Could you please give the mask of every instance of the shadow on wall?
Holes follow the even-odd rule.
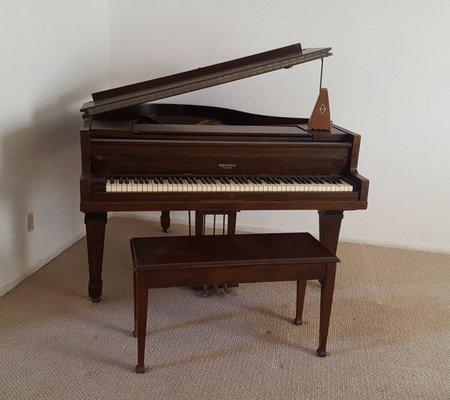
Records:
[[[44,259],[64,243],[47,243],[45,237],[27,236],[25,214],[36,207],[49,214],[55,211],[55,218],[64,214],[68,216],[64,219],[65,229],[73,231],[75,235],[79,227],[81,216],[77,209],[73,210],[73,203],[69,201],[67,188],[71,185],[77,185],[80,172],[79,140],[78,132],[81,116],[78,110],[82,103],[81,99],[86,96],[94,85],[87,83],[75,90],[60,96],[54,101],[36,105],[31,121],[25,126],[19,127],[23,121],[18,120],[17,125],[11,124],[1,134],[0,204],[4,215],[2,235],[6,235],[2,241],[6,247],[0,254],[0,264],[10,266],[14,269],[12,280],[22,275],[25,271]],[[47,231],[56,228],[60,222],[47,216],[43,228]],[[37,256],[31,257],[31,240],[35,240],[35,248],[39,250]],[[44,245],[45,249],[36,247]],[[1,286],[8,282],[0,282]],[[73,163],[78,158],[78,163]],[[28,115],[28,110],[24,113]]]

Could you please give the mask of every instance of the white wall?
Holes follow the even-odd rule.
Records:
[[[369,211],[346,213],[342,232],[343,239],[450,252],[449,215],[449,129],[447,120],[449,111],[449,25],[450,9],[448,1],[298,1],[152,1],[86,0],[74,2],[66,0],[16,1],[2,0],[0,17],[0,295],[82,235],[84,231],[79,205],[78,181],[80,170],[79,136],[80,106],[91,92],[119,84],[147,79],[301,41],[304,46],[332,46],[335,54],[325,65],[325,85],[330,89],[333,121],[363,134],[360,172],[371,179]],[[292,116],[308,116],[317,95],[318,62],[178,97],[167,101],[224,106],[254,112]],[[266,228],[273,230],[317,230],[317,217],[311,212],[249,212],[240,215],[239,226]],[[26,234],[25,213],[34,212],[36,230]]]
[[[79,211],[79,196],[78,183],[80,171],[79,132],[80,116],[79,107],[91,92],[105,85],[108,66],[108,4],[106,0],[88,1],[51,0],[43,1],[6,1],[2,0],[0,15],[0,209],[0,294],[4,293],[29,274],[83,235],[82,215]],[[34,213],[35,230],[27,234],[25,213],[29,211]]]
[[[363,135],[359,171],[370,179],[369,211],[345,213],[341,238],[347,240],[394,246],[443,251],[450,251],[449,213],[450,185],[449,161],[450,57],[450,2],[443,0],[428,2],[419,0],[377,1],[343,0],[227,1],[176,0],[162,2],[110,0],[110,57],[112,82],[116,85],[157,77],[301,41],[304,47],[332,46],[335,55],[326,61],[324,85],[329,87],[333,121]],[[319,66],[318,62],[172,98],[167,101],[224,106],[252,112],[289,116],[309,116],[317,94]],[[239,217],[239,224],[278,230],[317,229],[316,214],[306,212],[248,212]]]

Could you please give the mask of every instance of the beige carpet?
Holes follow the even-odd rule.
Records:
[[[450,399],[449,300],[450,256],[340,243],[338,254],[342,261],[339,267],[328,347],[331,354],[322,360],[314,355],[318,337],[318,313],[319,285],[313,282],[308,283],[305,308],[305,324],[299,327],[293,325],[295,292],[294,283],[244,284],[237,289],[238,296],[199,298],[186,288],[160,289],[150,292],[149,325],[147,361],[150,370],[144,375],[135,374],[136,344],[130,333],[132,326],[132,287],[130,254],[128,240],[131,236],[160,234],[157,224],[138,220],[114,218],[108,222],[104,266],[104,301],[94,305],[87,299],[87,260],[85,240],[81,240],[0,300],[0,399],[431,399]],[[173,233],[185,234],[185,227],[174,227]]]

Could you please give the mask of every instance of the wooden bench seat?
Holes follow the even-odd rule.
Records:
[[[252,282],[297,281],[297,305],[294,323],[301,325],[306,284],[306,280],[317,279],[321,282],[320,324],[319,333],[319,347],[316,353],[322,357],[326,355],[326,344],[334,286],[336,264],[340,260],[308,233],[283,233],[281,234],[256,234],[225,236],[144,237],[131,239],[131,248],[134,265],[134,317],[135,325],[134,334],[138,339],[138,363],[135,371],[141,373],[145,371],[144,363],[148,294],[149,288],[207,285],[219,284],[223,282],[238,283]]]

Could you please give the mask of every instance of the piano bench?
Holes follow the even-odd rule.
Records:
[[[306,280],[319,280],[321,285],[319,343],[317,354],[321,357],[326,356],[326,345],[334,287],[336,264],[340,260],[308,233],[282,233],[280,234],[254,234],[223,236],[199,236],[135,238],[130,240],[133,261],[134,293],[134,335],[138,340],[138,363],[135,371],[142,374],[145,370],[144,364],[148,295],[148,289],[154,288],[219,284],[223,282],[242,283],[254,282],[297,281],[296,316],[293,323],[301,325],[306,284]]]

